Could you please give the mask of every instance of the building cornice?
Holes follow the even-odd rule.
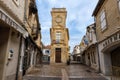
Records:
[[[100,41],[98,41],[98,45],[99,44],[103,42],[113,36],[118,33],[120,33],[120,30],[115,31],[114,33],[112,33],[108,36],[106,36],[106,38]]]
[[[7,24],[11,27],[12,27],[16,30],[22,34],[23,34],[24,39],[25,38],[28,37],[28,33],[23,27],[23,26],[16,22],[13,18],[8,15],[2,10],[0,8],[0,20],[1,20]]]
[[[58,12],[56,13],[61,12],[59,13],[66,12],[67,14],[66,8],[52,8],[52,11],[50,12]]]

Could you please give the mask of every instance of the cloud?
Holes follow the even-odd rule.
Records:
[[[43,31],[47,31],[46,30],[48,31],[51,27],[51,21],[46,21],[48,22],[44,22],[40,25],[43,27],[41,27]]]
[[[50,10],[51,12],[52,8],[56,7],[57,8],[61,8],[65,7],[67,11],[67,19],[66,24],[67,28],[69,28],[70,37],[70,41],[69,42],[72,49],[74,46],[79,44],[81,40],[81,39],[85,33],[86,29],[86,27],[94,22],[94,20],[92,16],[91,17],[93,10],[94,10],[96,5],[98,1],[99,0],[37,0],[36,2],[37,4],[39,16],[40,21],[42,30],[42,40],[45,45],[48,44],[50,44],[50,34],[49,30],[51,27],[51,15]],[[45,35],[47,36],[44,36]]]

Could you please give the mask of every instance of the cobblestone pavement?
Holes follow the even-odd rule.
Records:
[[[39,66],[35,68],[25,76],[23,80],[108,80],[106,79],[105,78],[101,76],[92,69],[88,67],[81,64],[77,64],[65,65],[58,64],[56,65],[44,65],[41,67]]]

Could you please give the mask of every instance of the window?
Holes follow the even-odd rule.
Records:
[[[118,0],[118,4],[119,10],[120,12],[120,0]]]
[[[56,42],[59,43],[61,38],[61,34],[62,33],[58,32],[56,34]]]
[[[90,31],[89,36],[91,42],[92,40],[92,31]]]
[[[106,29],[106,22],[105,11],[103,9],[100,15],[101,28],[102,30]]]
[[[19,0],[13,0],[16,5],[19,6]]]

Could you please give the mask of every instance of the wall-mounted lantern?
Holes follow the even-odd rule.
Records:
[[[13,58],[14,50],[12,49],[10,49],[8,55],[8,60],[11,60]]]

